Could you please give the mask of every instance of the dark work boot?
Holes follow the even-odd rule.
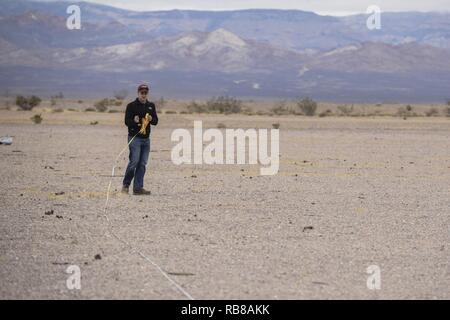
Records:
[[[142,188],[138,190],[133,190],[133,195],[150,195],[151,193],[151,191],[146,190],[143,188]]]

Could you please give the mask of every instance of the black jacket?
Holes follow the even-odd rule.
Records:
[[[150,125],[157,125],[158,119],[155,104],[148,101],[144,104],[141,103],[137,97],[135,100],[127,105],[125,115],[125,123],[128,128],[128,133],[133,136],[140,131],[141,127],[134,121],[135,115],[139,116],[139,124],[142,120],[144,118],[146,113],[149,113],[152,119],[148,125],[146,129],[146,135],[141,134],[139,133],[136,137],[148,138],[151,130]]]

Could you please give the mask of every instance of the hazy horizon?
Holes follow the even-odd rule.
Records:
[[[149,4],[147,1],[137,0],[122,1],[118,0],[90,0],[88,1],[77,1],[110,6],[115,8],[139,12],[167,11],[178,10],[207,11],[263,10],[295,10],[313,12],[319,15],[345,16],[361,14],[365,14],[368,7],[372,5],[378,5],[383,12],[432,12],[449,13],[448,6],[443,3],[446,1],[434,0],[424,3],[420,3],[420,1],[409,1],[407,5],[400,3],[403,1],[386,1],[380,0],[375,4],[371,1],[358,1],[352,0],[339,3],[330,3],[326,0],[312,1],[307,0],[293,1],[289,0],[275,1],[271,0],[255,1],[246,1],[247,4],[241,1],[215,1],[193,0],[187,1],[171,0],[153,1]],[[35,2],[68,2],[73,3],[76,1],[65,0],[27,0]]]

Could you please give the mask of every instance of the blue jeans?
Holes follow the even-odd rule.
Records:
[[[144,181],[144,177],[149,156],[150,150],[150,138],[145,138],[135,137],[129,146],[130,153],[129,154],[129,162],[125,174],[123,182],[123,186],[129,186],[134,177],[133,190],[139,190],[143,188]],[[128,138],[128,142],[133,138],[129,134]]]

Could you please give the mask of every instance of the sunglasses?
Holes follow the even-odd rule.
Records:
[[[139,92],[139,93],[143,95],[147,95],[148,93],[149,92],[144,90]]]

